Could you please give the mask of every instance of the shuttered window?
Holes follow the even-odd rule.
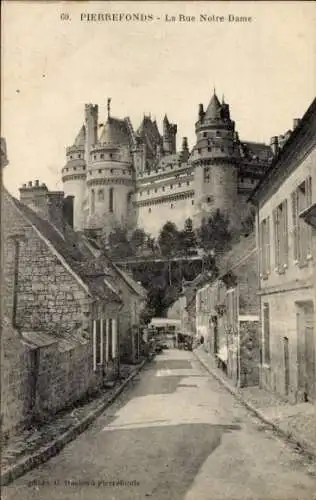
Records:
[[[264,302],[263,307],[263,332],[264,354],[264,363],[269,364],[270,364],[270,315],[269,304]]]
[[[260,272],[264,278],[270,271],[270,217],[266,217],[260,224],[259,240],[260,260]]]
[[[305,264],[312,252],[312,228],[303,220],[298,215],[312,204],[312,179],[310,175],[298,187],[291,195],[292,207],[293,233],[293,246],[294,260],[301,264]]]
[[[287,200],[285,200],[273,211],[274,229],[274,236],[275,258],[275,264],[277,272],[284,272],[288,264],[288,219]]]

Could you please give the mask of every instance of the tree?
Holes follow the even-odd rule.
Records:
[[[133,251],[130,243],[128,237],[127,229],[117,226],[111,232],[108,237],[108,248],[110,256],[117,258],[124,258],[129,257],[133,255]]]
[[[133,253],[135,254],[137,253],[144,248],[146,243],[148,239],[148,236],[146,232],[142,229],[135,229],[132,234],[130,238],[130,243]]]
[[[213,250],[215,253],[226,251],[229,247],[232,237],[231,233],[229,230],[229,221],[218,209],[214,214],[206,220],[203,220],[202,224],[198,231],[198,235],[200,242],[201,246],[207,251]]]
[[[175,254],[178,250],[179,246],[179,232],[175,224],[169,221],[167,221],[161,230],[158,238],[158,242],[162,255],[167,256],[171,256]]]
[[[192,219],[188,218],[187,218],[184,225],[184,230],[179,233],[179,247],[182,251],[186,252],[197,245],[197,241],[196,236],[193,230],[193,226]]]

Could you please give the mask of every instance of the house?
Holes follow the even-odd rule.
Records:
[[[259,384],[259,363],[260,359],[259,342],[259,300],[257,294],[258,279],[256,238],[254,233],[245,236],[240,236],[240,241],[233,244],[232,248],[221,257],[217,265],[218,273],[216,277],[212,277],[196,292],[196,328],[199,336],[204,336],[204,349],[215,357],[220,365],[233,380],[235,385],[242,387]]]
[[[47,187],[36,183],[22,189],[21,197],[27,204],[17,200],[2,187],[1,213],[6,215],[2,220],[2,288],[1,385],[1,419],[3,436],[8,436],[19,428],[44,419],[101,388],[105,381],[117,376],[119,368],[118,319],[123,304],[120,296],[106,280],[106,270],[96,261],[89,261],[80,248],[72,230],[63,220],[63,213],[69,213],[69,198],[64,201],[61,192],[48,192]]]
[[[122,301],[122,305],[118,319],[118,325],[120,349],[120,356],[122,361],[134,363],[140,360],[140,352],[141,334],[140,330],[141,314],[146,304],[147,292],[141,284],[135,281],[131,275],[112,262],[105,252],[95,240],[83,233],[76,233],[78,240],[84,246],[84,250],[89,259],[95,258],[103,267],[107,269],[107,282],[120,296]]]
[[[257,216],[257,238],[260,251],[260,277],[259,288],[262,323],[262,349],[263,355],[260,378],[262,386],[277,393],[290,402],[309,401],[316,403],[316,377],[315,366],[316,336],[315,321],[316,307],[315,284],[316,280],[315,217],[316,183],[316,98],[298,123],[296,120],[294,129],[283,146],[278,152],[265,177],[253,192],[251,199],[256,206]]]

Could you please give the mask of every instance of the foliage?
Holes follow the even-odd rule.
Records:
[[[201,226],[198,231],[198,236],[200,244],[206,251],[214,251],[215,254],[224,252],[228,249],[231,242],[232,236],[231,232],[229,230],[229,221],[218,209],[214,214],[206,220],[203,220]]]
[[[162,255],[165,256],[171,256],[176,254],[179,248],[179,232],[176,225],[168,220],[162,228],[159,234],[158,240],[158,244]]]
[[[188,218],[185,222],[184,226],[184,230],[179,233],[179,238],[178,247],[182,252],[187,253],[189,249],[191,249],[197,246],[197,240],[193,227],[192,219]]]

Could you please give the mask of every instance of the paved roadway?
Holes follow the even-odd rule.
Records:
[[[119,398],[116,402],[101,415],[90,428],[71,443],[57,456],[2,490],[2,498],[6,500],[116,500],[145,499],[166,500],[287,500],[316,498],[316,481],[315,468],[253,417],[215,380],[203,369],[192,353],[184,351],[170,350],[157,357]]]

